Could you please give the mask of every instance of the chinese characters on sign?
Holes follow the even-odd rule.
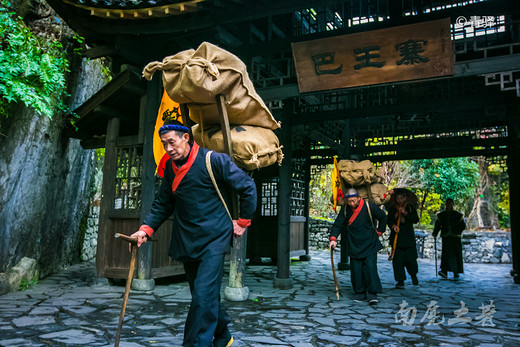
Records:
[[[454,317],[446,320],[445,316],[438,312],[439,307],[436,301],[432,300],[427,306],[425,312],[420,321],[421,323],[426,322],[426,326],[435,325],[440,325],[446,322],[448,326],[469,323],[475,320],[477,325],[494,327],[495,325],[492,320],[493,319],[493,315],[496,311],[492,300],[491,299],[489,305],[483,304],[478,308],[481,310],[481,314],[475,317],[474,319],[468,316],[469,310],[466,306],[464,301],[460,301],[460,309],[453,311]],[[409,307],[407,302],[404,299],[399,306],[399,311],[394,315],[396,323],[401,323],[404,325],[413,325],[417,314],[417,310],[414,306]]]
[[[292,46],[300,92],[306,92],[391,82],[442,76],[453,74],[453,59],[452,46],[450,38],[450,19],[444,19],[435,21],[367,32],[310,41],[293,43]]]

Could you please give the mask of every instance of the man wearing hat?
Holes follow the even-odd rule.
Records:
[[[355,294],[353,300],[358,302],[368,299],[370,304],[374,304],[378,303],[377,294],[382,292],[382,287],[377,271],[377,252],[383,248],[379,238],[386,229],[386,214],[376,205],[362,199],[356,189],[350,188],[345,195],[346,203],[341,209],[332,227],[329,238],[329,249],[335,248],[337,244],[337,238],[342,231],[346,231],[343,235],[347,237],[349,250],[351,270],[351,281]],[[377,229],[374,223],[374,218],[377,222]]]
[[[232,188],[240,197],[240,219],[232,221],[212,182],[206,166],[206,155],[209,151],[193,142],[189,129],[176,120],[159,128],[160,139],[170,159],[165,164],[164,179],[151,208],[142,225],[132,236],[137,237],[139,246],[151,236],[169,216],[173,214],[172,236],[168,254],[174,259],[183,262],[185,273],[189,283],[192,299],[185,326],[183,346],[217,347],[231,345],[233,340],[227,326],[230,320],[220,301],[220,292],[225,255],[232,241],[232,236],[241,237],[250,223],[256,208],[256,188],[253,180],[233,163],[228,155],[214,152],[210,156],[211,168],[217,183],[221,187]],[[220,189],[226,199],[229,189]]]

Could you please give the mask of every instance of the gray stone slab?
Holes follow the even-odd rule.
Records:
[[[341,345],[352,345],[357,343],[362,339],[359,337],[351,336],[339,335],[327,334],[321,333],[323,334],[318,334],[317,338],[322,341],[329,342]]]
[[[67,330],[46,334],[40,336],[40,339],[53,341],[66,344],[87,345],[100,341],[97,335],[85,331],[77,329],[71,329]]]
[[[273,321],[277,323],[286,325],[290,326],[295,325],[310,327],[314,327],[316,324],[312,322],[305,321],[299,320],[279,319],[273,319]]]
[[[27,327],[31,327],[39,325],[52,324],[56,323],[55,322],[55,318],[50,316],[23,316],[25,317],[16,318],[12,320],[13,324],[20,328]]]
[[[275,338],[270,337],[266,336],[250,336],[248,337],[243,337],[242,340],[247,341],[256,342],[264,344],[281,345],[286,344],[282,341]]]
[[[315,317],[317,318],[312,317],[311,320],[321,325],[334,326],[335,326],[335,322],[334,319],[327,318],[323,318]]]
[[[473,340],[485,342],[497,342],[497,337],[496,335],[486,334],[474,334],[466,336],[472,340]]]
[[[43,306],[39,307],[36,307],[30,311],[29,315],[46,315],[55,313],[59,311],[59,309],[55,307],[47,306]]]
[[[470,339],[462,337],[458,337],[452,336],[453,337],[439,336],[433,336],[432,338],[443,342],[447,342],[452,345],[457,345],[466,343],[470,341]]]
[[[396,332],[392,334],[392,338],[393,337],[400,339],[422,339],[422,336],[418,334],[414,334],[405,332]]]
[[[132,327],[132,329],[145,330],[158,330],[163,329],[163,327],[159,325],[152,325],[136,324],[136,325]]]
[[[12,339],[4,340],[0,339],[0,346],[12,347],[16,347],[21,346],[19,347],[34,346],[44,346],[44,344],[27,339],[23,338],[15,338],[17,339]]]
[[[316,327],[313,329],[317,332],[319,332],[323,331],[328,332],[334,334],[338,332],[338,330],[336,328],[324,326],[318,326],[320,327]]]
[[[161,323],[166,325],[169,326],[173,326],[181,324],[184,324],[184,320],[173,318],[167,318],[160,320]]]
[[[76,315],[81,315],[88,314],[94,312],[98,310],[99,309],[95,307],[85,306],[77,306],[73,305],[75,306],[68,306],[64,307],[64,311],[70,312]]]

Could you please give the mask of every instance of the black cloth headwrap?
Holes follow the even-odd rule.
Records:
[[[186,127],[181,125],[171,124],[167,124],[160,127],[159,131],[159,135],[162,135],[168,132],[173,131],[178,131],[186,133],[189,133],[190,129]]]

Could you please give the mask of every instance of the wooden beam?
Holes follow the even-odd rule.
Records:
[[[122,72],[95,94],[87,101],[73,111],[80,117],[79,121],[80,120],[91,112],[97,107],[102,104],[104,100],[105,100],[119,91],[119,89],[129,83],[133,83],[134,81],[138,81],[138,83],[143,83],[140,78],[136,73],[129,69]]]
[[[308,137],[313,140],[321,143],[325,145],[338,152],[341,156],[345,156],[345,148],[334,142],[334,140],[319,132],[315,130],[313,130],[309,132]]]
[[[414,152],[404,152],[391,155],[384,155],[364,156],[360,159],[367,159],[373,162],[377,162],[401,160],[429,159],[440,158],[460,157],[477,156],[491,157],[496,156],[503,156],[508,154],[507,149],[498,149],[476,150],[469,148],[461,148],[457,149],[453,149],[448,151],[427,150]]]
[[[91,59],[96,59],[102,57],[106,57],[115,55],[117,52],[116,48],[112,45],[106,44],[108,45],[104,45],[96,46],[87,50],[85,56]]]
[[[480,112],[488,106],[495,105],[508,105],[512,100],[517,102],[514,96],[512,97],[507,93],[490,93],[492,92],[463,96],[452,96],[441,99],[431,99],[418,102],[404,102],[400,104],[394,104],[378,106],[358,108],[348,108],[340,110],[328,111],[320,111],[309,113],[298,114],[294,116],[294,124],[308,124],[345,119],[358,119],[366,117],[374,117],[387,115],[406,114],[421,114],[450,112],[455,115],[458,110],[469,109],[474,109]]]
[[[502,148],[506,148],[508,144],[508,139],[505,137],[501,138],[475,139],[468,137],[453,137],[451,138],[427,139],[419,139],[399,141],[397,144],[367,146],[357,149],[363,154],[379,153],[384,152],[399,152],[404,151],[408,153],[427,151],[431,151],[433,148],[437,151],[444,151],[457,150],[461,148],[471,148],[475,151],[481,151],[476,147],[489,149],[493,147],[497,149]]]
[[[99,113],[103,115],[108,118],[112,117],[116,117],[124,121],[129,121],[129,122],[133,121],[137,122],[138,120],[128,116],[128,114],[124,112],[117,108],[109,106],[102,105],[98,105],[93,111],[93,113]]]

